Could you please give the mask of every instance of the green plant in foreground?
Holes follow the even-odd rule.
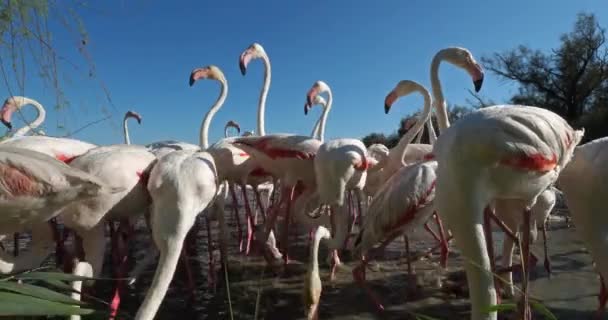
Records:
[[[92,280],[89,278],[77,276],[60,272],[51,272],[31,271],[0,278],[0,316],[52,316],[85,315],[92,314],[98,312],[89,303],[76,300],[70,297],[67,292],[73,292],[68,282],[79,280]],[[55,288],[50,290],[47,286]]]

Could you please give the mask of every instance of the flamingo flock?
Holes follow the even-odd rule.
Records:
[[[239,55],[239,68],[244,77],[252,61],[260,59],[265,69],[263,84],[258,102],[257,129],[241,134],[241,125],[231,119],[224,127],[224,138],[210,143],[209,131],[228,94],[228,81],[220,67],[213,65],[193,69],[189,77],[189,86],[206,79],[220,83],[220,93],[201,121],[198,144],[169,140],[140,145],[131,143],[127,122],[130,117],[141,123],[143,117],[131,110],[123,116],[124,144],[100,146],[80,140],[41,135],[37,129],[46,118],[43,106],[27,97],[9,97],[0,110],[0,121],[12,131],[12,114],[29,104],[37,109],[38,117],[0,143],[0,240],[14,233],[31,232],[30,250],[12,255],[0,249],[0,273],[8,274],[37,267],[55,250],[58,264],[67,272],[85,276],[100,276],[106,249],[106,227],[110,230],[115,282],[110,307],[111,318],[116,318],[125,284],[127,251],[135,220],[145,217],[158,258],[153,280],[134,319],[153,320],[162,303],[180,260],[185,266],[191,290],[195,290],[188,258],[200,215],[204,216],[210,244],[212,240],[211,221],[218,220],[221,263],[227,268],[227,248],[226,201],[230,198],[237,227],[237,245],[242,255],[262,255],[268,264],[290,268],[290,237],[298,227],[309,230],[311,246],[303,294],[307,319],[318,319],[322,288],[318,256],[321,243],[329,249],[332,281],[341,263],[340,252],[350,251],[359,264],[352,270],[353,280],[361,286],[379,311],[384,309],[381,299],[365,282],[367,265],[397,238],[404,237],[410,273],[409,234],[422,227],[436,239],[442,268],[446,268],[451,243],[463,255],[473,320],[496,320],[499,312],[486,309],[515,294],[512,271],[519,267],[523,269],[522,292],[517,308],[521,319],[532,319],[529,300],[529,270],[536,258],[530,251],[530,242],[536,239],[537,225],[543,230],[558,193],[563,193],[577,228],[590,251],[600,275],[600,313],[608,300],[604,279],[608,276],[608,222],[600,213],[606,206],[600,196],[607,192],[608,173],[602,161],[608,161],[608,139],[603,138],[579,146],[585,131],[574,129],[556,113],[534,106],[497,105],[478,110],[450,125],[445,96],[438,76],[442,61],[468,72],[476,92],[482,89],[484,71],[469,50],[455,46],[440,50],[430,61],[431,91],[415,80],[401,80],[386,96],[383,109],[387,114],[401,97],[418,92],[425,99],[421,114],[407,125],[407,132],[393,149],[377,144],[366,147],[360,139],[346,138],[325,140],[325,131],[334,96],[328,82],[317,80],[305,94],[304,115],[317,104],[324,109],[309,135],[265,132],[266,103],[271,81],[271,60],[262,45],[254,42]],[[501,268],[496,266],[491,222],[505,232]],[[147,265],[153,263],[157,255],[151,254],[135,266],[134,277]],[[513,244],[522,242],[521,263],[513,266]],[[215,261],[209,244],[209,283],[214,283]],[[496,274],[507,272],[505,289],[497,280]],[[73,233],[75,248],[65,248],[64,241]],[[431,143],[419,143],[425,125]],[[76,300],[84,283],[78,281],[73,284]],[[439,126],[438,136],[432,124],[433,112]],[[545,249],[545,266],[550,272],[550,263]],[[244,208],[245,224],[241,223],[240,207]],[[229,137],[229,128],[234,128],[238,134]]]

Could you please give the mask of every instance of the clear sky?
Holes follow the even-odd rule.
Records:
[[[419,109],[422,103],[421,97],[409,97],[399,102],[389,115],[383,113],[383,99],[400,79],[411,79],[430,86],[429,68],[432,57],[439,49],[449,46],[467,47],[477,58],[523,44],[540,49],[556,47],[560,34],[571,30],[577,13],[583,11],[596,13],[601,25],[608,28],[608,2],[596,0],[529,0],[487,1],[389,0],[367,1],[354,0],[310,1],[282,0],[226,1],[123,1],[89,1],[90,8],[78,10],[89,36],[87,47],[96,68],[96,79],[87,79],[86,72],[63,65],[62,78],[71,109],[63,114],[71,130],[102,116],[100,109],[105,108],[114,116],[110,120],[88,128],[77,135],[79,139],[101,144],[122,143],[121,117],[129,108],[143,115],[143,125],[130,124],[132,142],[143,144],[168,138],[197,143],[201,119],[219,93],[219,86],[212,81],[203,81],[189,88],[188,77],[193,68],[214,64],[223,70],[229,83],[228,99],[211,124],[211,142],[223,137],[223,125],[230,119],[239,122],[244,130],[254,130],[256,125],[257,101],[262,82],[263,68],[261,61],[252,62],[245,77],[239,73],[238,56],[253,41],[263,45],[272,63],[272,82],[267,102],[266,133],[287,132],[308,135],[321,110],[317,108],[306,117],[303,113],[306,92],[317,79],[327,81],[334,94],[334,104],[328,120],[326,138],[352,137],[359,138],[372,131],[390,133],[396,129],[400,118]],[[448,103],[464,103],[473,84],[465,72],[445,64],[439,70]],[[47,106],[47,134],[56,135],[57,116],[52,107],[54,102],[53,91],[43,88],[35,74],[28,77],[25,94]],[[487,72],[481,95],[503,103],[514,91],[513,87]],[[82,61],[76,50],[77,39],[53,26],[56,50],[67,57]],[[99,81],[104,84],[111,97],[113,106],[106,99]],[[0,93],[8,96],[8,89],[2,88]]]

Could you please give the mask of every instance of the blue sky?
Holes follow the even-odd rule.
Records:
[[[261,61],[252,61],[244,78],[238,70],[238,55],[254,41],[264,45],[272,64],[272,83],[267,103],[266,133],[287,132],[308,135],[321,110],[317,108],[306,117],[303,113],[306,92],[316,80],[325,80],[334,92],[334,104],[328,120],[326,138],[352,137],[359,138],[372,131],[390,133],[395,130],[401,117],[420,109],[423,100],[416,95],[399,102],[389,116],[383,113],[383,99],[400,79],[411,79],[430,86],[429,68],[432,57],[439,49],[449,46],[462,46],[470,49],[477,58],[522,44],[541,49],[555,47],[559,41],[559,35],[570,30],[579,11],[594,12],[603,26],[608,28],[608,2],[593,0],[561,1],[549,0],[476,1],[400,0],[366,1],[353,0],[331,1],[178,1],[90,1],[90,7],[78,10],[89,36],[88,50],[95,64],[97,78],[89,79],[83,69],[78,70],[61,63],[63,87],[72,107],[58,115],[53,109],[54,91],[44,88],[35,73],[29,74],[25,94],[47,106],[46,132],[50,135],[58,134],[56,124],[59,118],[72,129],[104,116],[100,111],[103,107],[113,115],[112,119],[82,131],[75,137],[95,143],[107,144],[123,142],[120,127],[122,116],[129,108],[143,115],[143,125],[130,124],[132,142],[142,144],[167,138],[197,143],[201,119],[219,93],[219,85],[211,81],[202,81],[189,88],[187,81],[192,68],[215,64],[223,70],[229,83],[228,99],[211,124],[210,141],[220,139],[226,120],[237,120],[245,130],[254,130],[256,125],[257,101],[262,82],[263,68]],[[464,103],[472,84],[466,72],[445,64],[439,70],[448,103]],[[58,52],[80,66],[86,66],[76,49],[77,38],[55,25],[53,40]],[[514,87],[487,72],[481,95],[503,103],[514,91]],[[114,105],[109,103],[99,82],[105,84]],[[0,93],[8,96],[8,88],[2,88]],[[27,117],[32,117],[32,112],[24,110]]]

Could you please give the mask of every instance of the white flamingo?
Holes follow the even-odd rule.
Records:
[[[496,319],[496,312],[486,313],[484,309],[496,303],[496,294],[483,226],[485,208],[495,199],[509,199],[521,202],[526,208],[534,204],[536,197],[553,183],[564,166],[569,162],[575,147],[581,140],[583,132],[574,130],[558,115],[541,108],[522,106],[494,106],[482,109],[465,117],[440,135],[434,148],[434,153],[438,162],[436,194],[435,201],[438,212],[447,222],[459,249],[466,260],[465,265],[472,307],[471,319]],[[439,111],[440,129],[444,130],[447,119]],[[523,231],[529,226],[529,210],[525,210]],[[527,264],[527,250],[524,244],[523,265]],[[527,289],[527,277],[524,276],[524,293]],[[524,317],[529,317],[529,309],[525,307]],[[528,232],[524,232],[524,242],[529,237]],[[523,306],[527,306],[525,299]]]
[[[106,194],[113,194],[123,190],[113,188],[99,179],[80,170],[76,170],[49,156],[41,153],[29,150],[2,146],[0,150],[0,178],[2,187],[0,189],[1,198],[0,205],[2,213],[0,217],[0,234],[23,231],[27,229],[40,231],[34,232],[32,249],[17,257],[12,257],[3,253],[0,262],[0,273],[11,273],[39,266],[50,252],[53,241],[49,226],[45,222],[59,214],[64,207]]]
[[[353,254],[357,257],[361,257],[362,263],[353,270],[353,276],[358,283],[362,285],[379,310],[384,310],[378,298],[365,283],[365,271],[366,265],[372,257],[366,254],[377,243],[382,242],[381,250],[398,236],[410,232],[415,228],[424,224],[434,212],[433,202],[434,198],[436,176],[435,171],[438,164],[434,161],[430,161],[409,165],[403,160],[403,166],[386,181],[375,194],[367,211],[366,218],[354,245]],[[422,93],[424,100],[424,108],[417,122],[402,138],[405,142],[402,152],[405,156],[407,146],[422,129],[425,123],[429,119],[431,111],[431,95],[424,87],[415,81],[405,80],[399,82],[387,97],[384,110],[388,111],[397,98],[416,92]],[[408,261],[408,272],[411,268]]]
[[[153,234],[153,238],[160,252],[160,259],[152,283],[144,300],[137,313],[135,320],[149,320],[153,319],[166,293],[174,273],[187,234],[194,224],[198,214],[208,207],[218,192],[219,179],[214,158],[209,152],[200,151],[177,150],[162,156],[151,171],[148,187],[152,200],[151,217],[150,222]],[[209,146],[207,134],[210,120],[224,102],[227,95],[227,86],[225,78],[220,69],[214,65],[194,70],[191,75],[191,84],[200,79],[211,79],[221,82],[221,94],[203,120],[200,141],[201,147],[206,150]]]
[[[35,107],[37,112],[37,116],[35,120],[21,128],[16,131],[12,136],[14,137],[25,136],[29,132],[37,128],[44,122],[46,114],[45,110],[41,104],[35,100],[26,97],[20,96],[13,96],[6,99],[2,108],[0,112],[0,120],[10,129],[12,129],[11,119],[13,112],[20,110],[23,106],[27,105],[31,105]]]
[[[587,143],[576,148],[573,159],[564,169],[557,180],[557,184],[562,190],[564,195],[574,223],[579,234],[589,250],[596,265],[596,269],[600,275],[600,288],[598,316],[602,316],[608,296],[604,281],[608,278],[608,258],[606,240],[608,233],[608,221],[605,214],[607,206],[605,202],[608,189],[606,185],[608,174],[605,165],[608,160],[608,138],[600,138]]]

